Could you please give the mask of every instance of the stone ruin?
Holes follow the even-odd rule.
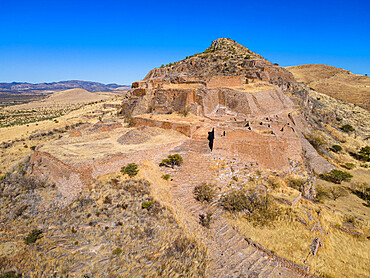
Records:
[[[143,81],[134,82],[127,98],[123,103],[123,110],[131,112],[134,117],[134,126],[154,126],[176,130],[191,138],[207,140],[209,132],[214,131],[212,154],[222,157],[235,157],[247,163],[255,163],[258,167],[289,172],[291,163],[304,163],[307,155],[316,162],[311,165],[318,172],[329,170],[333,167],[316,152],[303,136],[303,132],[309,132],[303,109],[291,95],[299,86],[291,74],[276,64],[271,63],[239,44],[229,39],[218,39],[203,53],[197,54],[171,65],[154,69],[147,74]],[[199,124],[180,124],[174,121],[159,119],[156,115],[165,114],[180,113],[187,110],[204,120]],[[148,113],[154,115],[147,118]],[[308,101],[300,99],[303,103]]]
[[[69,139],[61,139],[48,146],[39,147],[31,158],[35,174],[58,184],[67,195],[73,192],[78,193],[80,187],[99,175],[117,171],[126,163],[163,158],[187,141],[205,142],[210,146],[209,153],[214,158],[240,161],[239,165],[251,165],[258,169],[269,169],[289,173],[295,170],[292,165],[302,164],[319,172],[331,170],[333,166],[318,154],[303,136],[303,132],[308,132],[307,117],[304,94],[299,98],[292,95],[300,88],[290,72],[267,61],[257,54],[229,39],[218,39],[203,53],[197,54],[175,64],[154,69],[141,81],[134,82],[122,104],[122,112],[133,116],[132,123],[133,127],[147,130],[129,132],[119,124],[106,125],[102,124],[90,127],[83,127],[71,133]],[[150,128],[174,133],[159,136],[160,140],[151,140],[148,134]],[[76,189],[64,188],[69,181],[76,185]],[[190,111],[190,116],[184,117],[176,113],[184,113]],[[57,149],[64,149],[65,154],[60,154]],[[85,155],[91,152],[90,156]]]

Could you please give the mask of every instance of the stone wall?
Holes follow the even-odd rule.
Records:
[[[146,160],[153,159],[159,160],[168,156],[171,150],[172,149],[182,144],[183,140],[178,142],[167,144],[154,148],[124,154],[120,153],[100,159],[92,159],[80,162],[64,162],[46,152],[36,151],[32,154],[30,161],[33,175],[39,179],[54,183],[63,196],[70,200],[78,195],[84,186],[88,185],[93,179],[101,175],[119,171],[121,167],[130,163],[139,163]]]
[[[244,83],[245,85],[245,78],[243,79],[242,77],[238,76],[213,76],[207,83],[207,88],[227,87],[240,86],[242,86]]]
[[[153,119],[137,116],[133,118],[133,126],[138,127],[142,126],[157,127],[165,129],[171,129],[179,132],[189,137],[193,137],[192,136],[199,127],[200,129],[200,125],[194,125],[182,123],[178,123],[167,121],[161,121]]]
[[[263,135],[253,131],[254,130],[240,129],[229,130],[225,129],[225,136],[217,136],[214,141],[214,152],[224,157],[238,157],[246,163],[255,163],[262,169],[268,168],[266,169],[280,170],[290,172],[289,159],[293,159],[293,158],[302,160],[300,146],[298,137],[298,143],[297,148],[291,149],[289,153],[288,149],[294,144],[289,144],[282,138],[275,135]],[[221,132],[216,130],[217,134],[223,134],[222,129]]]

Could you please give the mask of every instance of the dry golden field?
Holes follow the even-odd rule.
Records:
[[[350,103],[356,104],[370,111],[370,78],[363,75],[357,75],[345,70],[325,65],[303,65],[301,66],[295,66],[287,68],[299,82],[303,82],[309,87],[316,91]]]

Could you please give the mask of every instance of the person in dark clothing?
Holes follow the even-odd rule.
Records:
[[[211,151],[213,150],[214,134],[214,129],[213,127],[212,132],[208,132],[209,147]]]

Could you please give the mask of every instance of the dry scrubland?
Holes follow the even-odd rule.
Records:
[[[321,156],[354,177],[340,183],[334,183],[302,163],[289,161],[293,173],[262,169],[257,165],[210,151],[207,136],[211,126],[200,127],[191,139],[177,132],[153,127],[131,126],[134,122],[131,114],[119,111],[119,107],[126,98],[105,95],[102,99],[89,99],[90,94],[81,90],[58,93],[44,101],[23,105],[21,113],[15,105],[10,109],[2,110],[10,126],[0,128],[0,172],[1,176],[0,197],[0,272],[13,271],[26,277],[172,277],[191,277],[241,275],[256,277],[309,277],[308,273],[324,277],[369,277],[370,231],[369,185],[370,175],[370,162],[359,155],[361,148],[369,145],[370,115],[367,110],[307,88],[312,109],[307,121],[313,132],[304,135]],[[67,199],[68,190],[61,190],[62,185],[34,179],[32,167],[47,170],[45,165],[30,164],[29,156],[36,150],[35,154],[45,150],[66,163],[79,167],[85,162],[120,155],[137,152],[136,161],[139,173],[131,178],[117,171],[91,178],[74,198]],[[248,61],[261,56],[243,48],[230,40],[221,39],[218,46],[194,57],[188,57],[184,63],[196,62],[203,66],[197,69],[211,75],[221,71],[228,75],[243,58],[242,64],[251,65],[247,73],[252,81],[258,78],[253,65],[262,61]],[[211,117],[196,116],[189,112],[155,115],[154,107],[149,113],[138,117],[160,122],[163,128],[172,129],[174,123],[197,126],[211,123]],[[349,75],[346,71],[325,66],[299,66],[296,73],[290,68],[298,80],[311,84],[320,78],[326,80]],[[279,75],[274,76],[276,86],[257,81],[228,88],[250,93],[287,84]],[[164,84],[164,88],[169,90],[197,89],[200,85]],[[181,153],[183,161],[180,165],[171,167],[170,158],[162,153]],[[152,71],[148,76],[165,74],[172,66],[183,72],[180,62]],[[155,147],[169,142],[178,144],[173,149],[155,153]],[[222,61],[221,68],[208,73],[206,63],[209,59],[213,66]],[[268,64],[265,69],[277,74],[282,70]],[[211,53],[218,53],[217,47],[222,50],[214,60]],[[44,119],[45,114],[55,116],[55,119]],[[79,103],[81,97],[87,100],[91,103]],[[151,160],[141,159],[145,152]],[[281,75],[288,78],[292,77],[282,71]],[[75,183],[65,188],[77,187]]]
[[[370,78],[366,76],[353,74],[349,71],[325,65],[304,65],[300,66],[296,66],[287,68],[294,76],[298,81],[304,83],[311,88],[316,91],[336,98],[344,101],[358,105],[368,110],[370,109]]]
[[[122,97],[117,99],[84,105],[54,120],[45,120],[25,125],[0,128],[1,154],[1,177],[0,208],[1,212],[0,275],[5,270],[31,277],[41,277],[53,275],[60,277],[70,276],[75,277],[102,277],[108,275],[112,277],[154,277],[185,276],[200,277],[205,276],[207,267],[206,248],[189,234],[185,234],[171,210],[161,205],[144,171],[132,180],[118,172],[100,177],[81,192],[77,199],[66,205],[64,198],[53,184],[46,184],[31,178],[28,158],[35,148],[65,137],[65,132],[70,132],[84,124],[94,124],[104,121],[108,123],[118,123],[123,121],[117,117],[117,107],[122,101]],[[34,234],[35,243],[27,245],[25,239],[32,231],[42,231],[41,235]],[[154,141],[161,142],[161,130],[154,135]],[[130,141],[139,139],[125,136],[122,140]],[[166,141],[173,131],[166,131]],[[132,129],[125,128],[123,135]]]
[[[114,98],[118,94],[109,92],[103,93],[91,93],[82,89],[72,89],[54,93],[43,99],[23,104],[4,107],[0,111],[0,127],[8,127],[10,126],[27,124],[47,120],[51,120],[83,107],[86,103],[92,104],[97,102]]]
[[[368,277],[369,273],[368,265],[370,250],[370,227],[369,223],[370,217],[369,197],[370,163],[356,159],[352,154],[359,152],[361,148],[369,145],[369,128],[370,116],[369,112],[359,107],[311,90],[310,95],[316,103],[311,119],[315,122],[315,132],[310,137],[310,141],[321,155],[331,162],[341,170],[349,173],[354,176],[350,181],[337,184],[320,179],[315,182],[317,196],[314,202],[303,200],[293,207],[282,204],[275,204],[281,209],[277,216],[271,215],[274,220],[262,225],[263,221],[254,222],[243,213],[230,213],[229,218],[232,225],[247,237],[259,243],[266,248],[282,256],[301,264],[309,266],[311,272],[323,277]],[[300,190],[300,184],[306,181],[304,177],[278,176],[259,172],[250,179],[254,182],[248,181],[240,185],[241,190],[252,188],[257,184],[266,186],[274,198],[280,196],[275,193],[285,194],[285,200],[294,199],[295,194],[290,187]],[[311,245],[315,238],[319,238],[321,243],[316,256],[312,256]],[[345,132],[340,128],[347,124],[354,128],[354,132]],[[341,151],[335,152],[331,150],[333,145],[338,145],[342,147]]]
[[[151,193],[151,185],[142,174],[134,179],[125,178],[121,173],[114,173],[100,178],[83,190],[78,198],[69,205],[62,207],[58,206],[61,197],[57,190],[51,186],[34,182],[28,178],[25,166],[6,180],[1,189],[1,221],[7,223],[2,225],[2,234],[0,268],[6,267],[21,270],[23,275],[33,277],[57,276],[88,277],[166,277],[183,275],[197,277],[204,276],[207,268],[206,249],[189,235],[185,234],[170,211],[155,200]],[[42,237],[34,243],[27,245],[22,239],[35,229],[42,230]]]

